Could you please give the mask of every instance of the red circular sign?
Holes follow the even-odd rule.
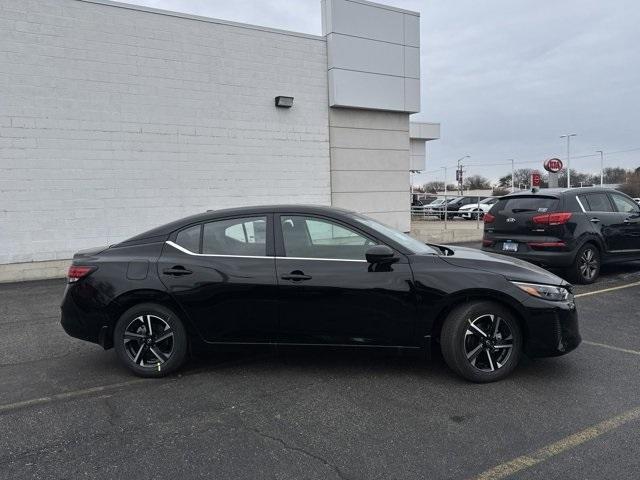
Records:
[[[543,165],[544,167],[548,172],[555,173],[559,172],[563,167],[563,163],[560,159],[556,158],[552,158],[545,161]]]

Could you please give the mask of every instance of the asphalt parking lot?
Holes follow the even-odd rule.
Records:
[[[467,383],[452,374],[437,356],[429,362],[419,357],[399,357],[387,354],[321,352],[217,354],[193,362],[181,375],[159,380],[137,379],[119,365],[114,352],[68,337],[60,328],[58,305],[65,285],[63,280],[0,285],[0,414],[0,478],[195,478],[488,479],[508,478],[640,479],[640,262],[606,269],[597,285],[576,288],[584,344],[564,358],[525,360],[509,379],[484,386]]]

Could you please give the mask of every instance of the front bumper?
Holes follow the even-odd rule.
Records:
[[[538,357],[559,356],[568,353],[576,348],[581,342],[581,336],[579,331],[577,310],[573,299],[565,302],[552,302],[533,299],[524,304],[528,311],[525,336],[525,351],[529,356]]]

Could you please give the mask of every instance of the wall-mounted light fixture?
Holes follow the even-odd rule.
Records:
[[[286,108],[290,108],[294,105],[293,104],[294,97],[284,96],[276,96],[275,99],[275,106],[277,107]]]

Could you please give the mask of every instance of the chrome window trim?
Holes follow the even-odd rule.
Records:
[[[241,258],[273,258],[273,256],[263,255],[256,256],[244,255],[220,254],[210,254],[196,253],[189,250],[177,244],[172,241],[167,240],[165,243],[177,249],[182,252],[192,256],[211,257],[218,257]]]
[[[326,258],[303,257],[295,257],[279,256],[275,259],[284,260],[316,260],[333,261],[352,262],[369,263],[365,260],[353,259],[348,259]]]
[[[253,258],[260,259],[265,258],[283,260],[303,260],[330,261],[353,262],[368,263],[366,260],[350,259],[322,258],[302,257],[271,256],[267,255],[259,256],[242,255],[222,254],[205,254],[193,252],[171,241],[167,240],[165,243],[173,247],[182,252],[192,256],[209,257],[243,258]]]
[[[586,210],[583,205],[579,197],[579,195],[575,195],[577,196],[575,197],[579,205],[582,210],[583,213],[586,213]]]

